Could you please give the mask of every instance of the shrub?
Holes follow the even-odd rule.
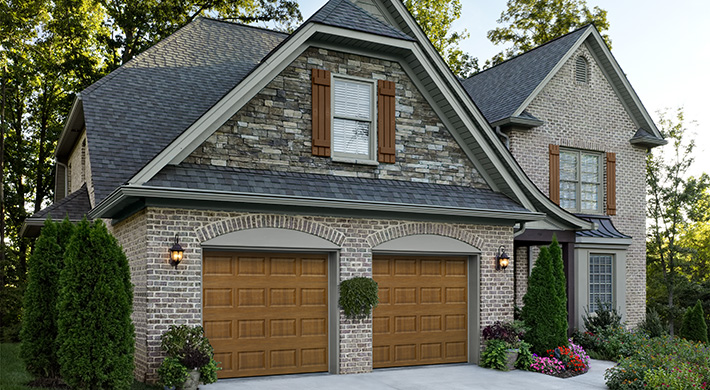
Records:
[[[507,370],[506,366],[507,360],[507,351],[509,347],[506,342],[501,340],[493,339],[486,341],[485,348],[481,354],[481,365],[484,367],[500,370]]]
[[[132,307],[132,289],[127,259],[121,248],[100,219],[91,225],[85,218],[76,227],[65,254],[65,265],[60,274],[60,292],[58,302],[58,339],[59,345],[58,356],[64,381],[73,388],[82,389],[99,388],[130,389],[133,379],[134,328],[130,318]]]
[[[557,317],[556,330],[560,336],[564,334],[564,339],[567,339],[568,322],[567,301],[567,295],[566,276],[564,270],[564,265],[562,257],[562,250],[555,236],[553,236],[553,240],[549,247],[555,284],[559,307],[556,313]]]
[[[643,389],[649,386],[648,380],[652,378],[676,378],[679,374],[678,369],[700,376],[700,383],[710,383],[710,368],[707,364],[710,360],[710,348],[701,343],[695,343],[682,339],[669,336],[663,336],[655,338],[647,338],[642,334],[636,333],[622,349],[625,356],[620,360],[618,365],[608,370],[605,374],[606,384],[610,389],[615,390]]]
[[[680,335],[689,340],[708,343],[708,330],[701,302],[699,299],[695,305],[687,310],[683,317],[682,325]]]
[[[64,263],[64,252],[73,231],[73,224],[66,219],[61,223],[55,223],[47,218],[28,263],[27,285],[24,297],[24,309],[22,322],[20,354],[25,363],[27,371],[37,379],[43,381],[57,381],[59,377],[60,367],[57,355],[57,298],[59,291],[59,275]]]
[[[612,305],[611,303],[604,303],[597,300],[597,307],[591,316],[586,309],[583,318],[583,323],[586,330],[594,333],[598,333],[603,330],[618,328],[622,325],[621,321],[622,317]]]
[[[356,319],[360,319],[369,316],[371,312],[378,304],[378,285],[373,279],[365,277],[356,277],[341,282],[339,290],[340,292],[339,304],[347,318]]]
[[[515,367],[519,369],[527,370],[531,370],[531,366],[534,362],[533,355],[530,349],[531,345],[523,341],[521,341],[519,345],[519,351],[518,357],[515,363]]]
[[[543,354],[546,350],[567,344],[567,328],[562,326],[560,319],[563,313],[566,313],[566,308],[561,302],[557,293],[557,283],[555,279],[556,271],[554,270],[549,248],[543,246],[530,276],[528,290],[524,297],[523,318],[526,324],[530,329],[525,336],[525,340],[532,345],[532,351],[538,354]]]
[[[648,389],[672,389],[676,390],[695,389],[700,389],[702,385],[701,381],[702,377],[699,373],[693,371],[688,364],[682,363],[677,366],[669,370],[661,368],[650,370],[644,374],[644,380]]]
[[[169,387],[173,386],[180,387],[188,377],[188,370],[196,369],[200,371],[200,382],[207,384],[216,382],[218,368],[214,358],[214,351],[209,341],[205,336],[203,327],[199,326],[177,325],[171,325],[167,331],[161,337],[161,347],[166,353],[166,357],[161,364],[161,368],[158,373],[162,384]]]
[[[649,309],[651,310],[647,311],[645,320],[639,324],[639,330],[643,331],[650,337],[659,337],[664,335],[668,333],[668,332],[658,312],[654,309]]]
[[[521,339],[524,335],[524,330],[520,322],[514,323],[497,321],[493,324],[485,327],[482,332],[482,336],[485,341],[490,340],[501,340],[505,342],[509,345],[509,348],[516,348]]]

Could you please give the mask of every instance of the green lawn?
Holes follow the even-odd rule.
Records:
[[[26,371],[23,363],[19,356],[20,345],[17,343],[0,343],[0,371],[0,389],[5,390],[58,390],[58,388],[41,388],[28,386],[27,383],[33,379]],[[161,387],[147,385],[139,382],[134,381],[132,390],[156,390]],[[66,387],[61,390],[67,390]]]

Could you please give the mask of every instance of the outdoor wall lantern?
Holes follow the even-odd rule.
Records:
[[[496,270],[504,270],[508,267],[510,258],[505,252],[505,247],[501,245],[498,249],[498,253],[496,257]]]
[[[182,261],[184,249],[181,246],[178,241],[178,234],[175,234],[175,240],[174,245],[169,249],[170,257],[169,264],[177,269],[178,264]]]

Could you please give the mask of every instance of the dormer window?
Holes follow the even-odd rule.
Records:
[[[589,80],[588,67],[588,63],[586,59],[582,56],[578,56],[575,63],[575,78],[576,82],[581,83],[588,84]]]

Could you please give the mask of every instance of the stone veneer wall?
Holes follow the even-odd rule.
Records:
[[[109,220],[106,224],[122,246],[128,259],[133,287],[133,311],[131,316],[135,329],[134,377],[144,383],[149,367],[149,357],[153,358],[151,362],[159,355],[159,351],[153,350],[149,351],[146,336],[149,330],[147,314],[148,310],[147,293],[148,295],[147,280],[148,276],[147,271],[147,229],[148,231],[146,212],[141,211],[112,227]]]
[[[488,188],[481,176],[398,63],[323,49],[309,48],[282,72],[189,156],[184,162],[256,169],[263,169],[413,181]],[[313,68],[329,70],[333,73],[359,77],[371,80],[387,79],[396,83],[396,163],[374,166],[335,162],[331,158],[313,156],[311,152],[311,72]]]
[[[645,285],[646,281],[645,262],[645,149],[632,146],[629,142],[637,128],[586,47],[582,45],[527,108],[530,113],[545,122],[543,126],[527,131],[511,131],[510,136],[510,147],[513,155],[530,178],[544,193],[549,195],[549,143],[573,148],[616,153],[617,195],[617,215],[612,217],[613,223],[621,232],[633,237],[633,242],[627,251],[626,286],[626,322],[633,326],[645,318]],[[577,83],[574,78],[574,64],[578,55],[584,56],[589,64],[590,83],[586,84]]]
[[[503,271],[495,271],[494,258],[497,248],[501,245],[512,247],[512,227],[504,226],[453,224],[393,220],[281,215],[160,208],[148,208],[139,214],[117,224],[113,230],[127,251],[136,288],[134,308],[137,333],[145,333],[145,347],[137,347],[136,377],[150,381],[157,380],[156,371],[162,359],[160,348],[160,335],[172,324],[184,324],[201,325],[201,282],[202,276],[200,243],[217,236],[239,230],[264,227],[294,229],[319,236],[341,246],[339,280],[358,276],[372,276],[372,247],[392,239],[414,234],[437,234],[462,240],[481,249],[480,283],[480,308],[481,328],[498,320],[513,320],[513,267]],[[358,373],[372,371],[372,328],[371,319],[360,321],[346,320],[340,312],[340,345],[339,368],[341,373]],[[180,240],[185,250],[184,259],[177,270],[168,265],[168,249],[176,233],[180,233]],[[141,335],[136,344],[144,343]],[[143,309],[146,322],[141,322]]]

